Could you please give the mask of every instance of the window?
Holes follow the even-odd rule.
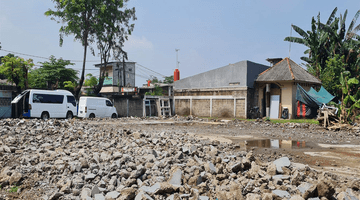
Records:
[[[106,101],[106,106],[112,107],[113,105],[111,101],[107,100]]]
[[[43,94],[33,94],[33,103],[45,103],[58,104],[62,104],[63,102],[64,96],[62,95]]]
[[[67,102],[73,104],[71,105],[76,106],[76,101],[74,97],[75,96],[67,96]]]

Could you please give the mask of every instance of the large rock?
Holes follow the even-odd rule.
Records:
[[[182,170],[178,168],[175,168],[172,172],[168,181],[168,183],[169,183],[176,186],[181,186],[182,184],[181,180],[182,176]]]
[[[291,163],[288,157],[284,157],[280,158],[276,160],[273,162],[276,166],[276,169],[278,173],[282,173],[284,172],[282,168],[285,167],[289,167]]]
[[[335,192],[334,186],[333,185],[330,181],[326,180],[320,180],[317,185],[316,187],[317,187],[318,196],[321,197],[326,197],[327,199],[331,199]]]

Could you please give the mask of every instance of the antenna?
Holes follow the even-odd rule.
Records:
[[[291,40],[289,43],[289,57],[290,59],[291,51]],[[290,37],[292,37],[292,28],[293,24],[291,24]]]
[[[176,69],[180,68],[179,67],[179,63],[180,63],[178,60],[178,51],[181,49],[175,49],[176,53]]]

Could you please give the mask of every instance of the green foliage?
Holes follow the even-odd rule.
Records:
[[[8,192],[11,193],[16,193],[18,191],[19,187],[17,186],[13,186],[13,188],[12,186]]]
[[[159,96],[163,96],[163,92],[162,88],[157,85],[155,85],[155,87],[153,91],[154,92],[149,93],[151,92],[146,92],[145,95]]]
[[[170,84],[174,82],[174,76],[173,75],[171,76],[166,76],[163,83]]]
[[[360,9],[355,15],[347,29],[345,24],[347,15],[347,9],[341,17],[336,17],[337,8],[335,8],[329,17],[326,23],[320,23],[320,12],[316,20],[313,16],[311,23],[311,30],[305,32],[304,30],[292,24],[293,29],[302,37],[286,37],[285,41],[295,42],[307,46],[308,48],[304,53],[309,56],[300,58],[306,62],[307,62],[308,71],[317,77],[322,81],[324,88],[341,100],[340,112],[340,116],[343,121],[351,120],[356,114],[355,110],[356,110],[359,103],[357,103],[360,98],[359,86],[360,66],[360,36],[356,34],[360,29],[360,25],[355,24],[360,14]]]
[[[86,77],[84,85],[86,86],[93,87],[98,84],[98,79],[95,77],[90,73],[86,75]]]
[[[77,76],[77,72],[76,71],[72,69],[66,68],[66,66],[74,64],[69,61],[68,61],[61,59],[57,59],[53,56],[51,56],[49,62],[41,62],[42,66],[39,68],[30,71],[29,79],[29,85],[33,88],[47,88],[56,89],[60,88],[62,89],[66,88],[64,83],[65,81],[76,82],[78,78]]]
[[[72,92],[74,92],[75,87],[77,86],[76,82],[68,81],[64,81],[64,88]]]
[[[14,83],[17,87],[18,89],[18,93],[21,89],[27,89],[28,87],[28,70],[32,68],[34,64],[33,65],[33,60],[31,59],[26,60],[22,58],[13,56],[14,55],[10,54],[1,59],[2,64],[0,66],[0,74],[4,75],[7,78],[8,82]]]

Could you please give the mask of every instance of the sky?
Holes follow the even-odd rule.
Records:
[[[284,37],[299,35],[291,29],[291,23],[305,30],[311,30],[311,18],[320,14],[322,22],[326,22],[334,8],[338,7],[337,17],[348,9],[348,13],[346,25],[348,26],[356,13],[360,8],[360,0],[328,0],[324,1],[296,0],[227,0],[223,1],[213,0],[128,0],[127,7],[135,7],[137,20],[133,21],[135,28],[124,48],[128,53],[129,60],[137,63],[136,74],[136,86],[142,86],[151,75],[163,80],[163,76],[172,76],[176,66],[176,53],[175,49],[179,49],[178,55],[180,78],[184,78],[241,61],[246,60],[270,66],[266,58],[282,58],[289,57],[297,63],[302,64],[301,58],[306,48],[302,45],[293,43],[285,42]],[[0,39],[1,45],[0,56],[6,55],[10,52],[25,59],[32,58],[36,68],[51,55],[71,61],[76,64],[70,67],[81,72],[84,49],[79,41],[75,41],[73,35],[65,36],[63,46],[59,47],[59,33],[60,25],[43,14],[49,9],[54,9],[54,3],[50,0],[0,0]],[[93,56],[88,50],[85,74],[91,73],[95,76],[99,75],[99,70],[93,66],[101,62],[98,55]],[[154,72],[145,69],[144,67],[150,69]]]

